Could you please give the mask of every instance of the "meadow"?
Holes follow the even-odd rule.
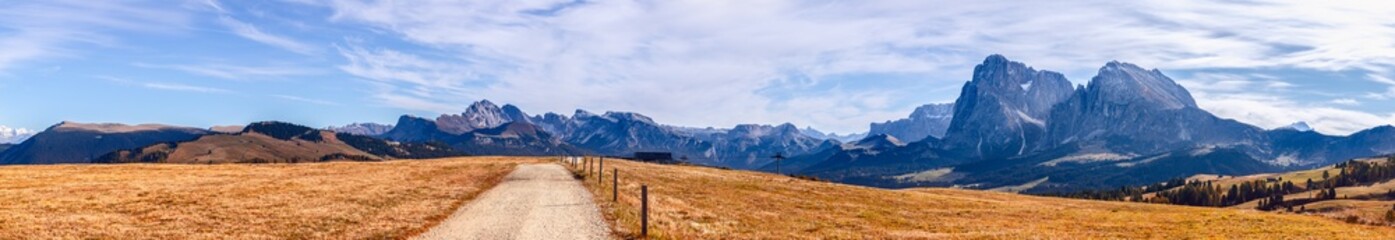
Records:
[[[380,162],[344,162],[285,164],[226,164],[204,165],[166,164],[66,165],[0,166],[0,218],[0,239],[405,239],[434,225],[477,194],[495,185],[518,164],[541,161],[535,158],[474,157],[430,160],[404,160]]]

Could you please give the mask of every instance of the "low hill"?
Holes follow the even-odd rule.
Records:
[[[260,122],[251,124],[239,133],[206,135],[190,141],[157,144],[141,148],[117,151],[103,156],[96,161],[103,163],[126,163],[135,162],[158,163],[290,163],[344,160],[359,161],[375,161],[398,157],[434,157],[454,155],[449,148],[398,144],[370,138],[348,134],[337,134],[331,131],[319,130],[292,124],[276,122]]]
[[[0,165],[9,164],[49,164],[72,163],[89,163],[100,156],[117,150],[142,147],[164,142],[174,142],[191,140],[209,133],[207,130],[154,124],[133,125],[113,124],[94,124],[70,122],[62,122],[40,133],[0,154]]]
[[[1106,239],[1191,238],[1256,239],[1285,238],[1310,239],[1375,239],[1395,235],[1395,229],[1351,224],[1321,217],[1242,210],[1042,197],[993,192],[939,188],[889,190],[805,180],[771,174],[698,167],[661,165],[607,159],[603,186],[596,181],[594,174],[585,174],[586,184],[598,196],[597,200],[619,234],[632,237],[639,233],[639,187],[646,184],[650,194],[650,234],[661,239],[793,239],[813,237],[855,239],[970,238],[1021,239],[1025,238],[1072,239],[1102,238]],[[619,203],[610,202],[612,173],[609,168],[619,170]]]
[[[434,225],[470,199],[499,182],[518,164],[539,161],[531,158],[478,157],[416,161],[346,162],[295,164],[230,164],[208,165],[164,164],[0,166],[0,203],[0,239],[405,239]]]

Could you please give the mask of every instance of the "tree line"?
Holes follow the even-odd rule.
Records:
[[[1085,191],[1052,195],[1063,197],[1103,200],[1144,202],[1183,205],[1220,207],[1237,205],[1258,200],[1258,209],[1264,210],[1287,209],[1291,211],[1293,206],[1315,201],[1352,197],[1353,196],[1338,196],[1336,188],[1372,184],[1395,179],[1395,155],[1381,161],[1366,161],[1352,160],[1336,164],[1333,168],[1322,172],[1322,179],[1307,179],[1300,185],[1292,181],[1287,181],[1281,177],[1251,180],[1231,185],[1227,187],[1216,184],[1214,180],[1203,181],[1199,180],[1188,181],[1180,178],[1144,186],[1127,186],[1116,189],[1099,191]],[[1313,192],[1312,198],[1299,200],[1283,198],[1287,195],[1305,191]],[[1385,198],[1395,199],[1395,191],[1390,191]]]

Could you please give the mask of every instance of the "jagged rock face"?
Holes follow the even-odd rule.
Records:
[[[778,154],[785,157],[812,152],[821,145],[824,141],[804,135],[798,128],[791,124],[787,123],[777,126],[746,124],[736,126],[723,137],[716,140],[716,152],[724,166],[743,169],[755,169],[774,161],[772,157]]]
[[[480,129],[494,128],[510,122],[519,121],[527,121],[526,115],[519,111],[515,111],[511,114],[506,112],[498,106],[487,100],[483,100],[473,104],[464,112],[458,115],[450,114],[442,115],[436,119],[437,126],[441,131],[453,134],[461,134]],[[512,110],[518,110],[515,106]]]
[[[330,127],[326,129],[339,133],[344,133],[365,136],[375,136],[383,134],[393,129],[393,125],[387,125],[375,123],[353,123],[351,124],[339,127]]]
[[[1157,70],[1146,70],[1132,64],[1111,62],[1099,70],[1099,74],[1093,78],[1088,87],[1076,91],[1069,100],[1056,106],[1048,121],[1048,137],[1036,148],[1044,150],[1067,144],[1075,144],[1088,149],[1103,149],[1125,155],[1141,155],[1192,147],[1220,145],[1224,146],[1247,145],[1264,148],[1265,137],[1262,129],[1231,120],[1219,118],[1198,108],[1188,92]]]
[[[557,137],[528,122],[511,122],[495,128],[482,129],[462,135],[458,139],[451,142],[452,146],[465,152],[478,155],[535,155],[542,156],[564,154],[585,154],[586,152],[567,144]]]
[[[629,156],[635,152],[644,151],[671,152],[678,158],[686,157],[695,162],[702,163],[715,163],[716,156],[710,143],[654,123],[650,118],[633,113],[608,112],[600,116],[587,112],[578,110],[569,124],[572,130],[566,134],[565,141],[582,148],[594,151],[602,154],[618,156]]]
[[[583,154],[583,150],[570,146],[554,135],[533,124],[526,122],[511,122],[491,128],[479,129],[462,134],[453,134],[439,130],[437,123],[430,120],[411,116],[402,116],[393,130],[380,136],[397,141],[417,143],[439,143],[444,144],[468,154],[479,155],[530,155]]]
[[[1023,154],[1040,139],[1044,132],[1047,116],[1054,105],[1067,99],[1071,94],[1071,86],[1062,74],[1048,71],[1038,71],[1021,63],[1010,61],[999,55],[991,55],[975,68],[973,79],[965,85],[955,105],[953,118],[945,134],[945,147],[954,151],[964,153],[969,158],[1000,159]]]
[[[880,123],[874,123],[870,124],[869,136],[885,134],[902,140],[914,142],[929,137],[942,138],[951,123],[954,113],[954,103],[942,103],[940,104],[929,104],[918,107],[913,112],[908,118]]]
[[[545,114],[529,118],[531,122],[541,128],[545,131],[556,134],[564,134],[570,132],[571,128],[570,127],[571,118],[564,115],[549,112]]]

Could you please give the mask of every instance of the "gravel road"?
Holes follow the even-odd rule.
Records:
[[[416,239],[610,239],[609,229],[592,200],[591,194],[562,166],[554,164],[521,165],[506,177],[502,183],[484,193],[472,202],[459,209],[439,225]]]

